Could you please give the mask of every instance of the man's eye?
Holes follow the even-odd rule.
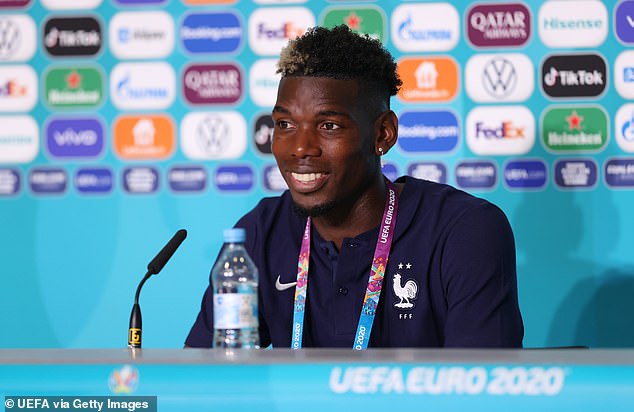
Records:
[[[287,121],[282,120],[278,120],[276,123],[276,128],[281,129],[286,129],[290,128],[290,123]]]
[[[322,128],[326,130],[336,130],[340,128],[340,126],[334,123],[328,122],[322,124]]]

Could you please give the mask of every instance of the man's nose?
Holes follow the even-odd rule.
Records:
[[[319,139],[314,131],[307,127],[300,127],[296,133],[293,142],[292,155],[301,158],[312,156],[317,156],[321,154],[321,151],[319,145]]]

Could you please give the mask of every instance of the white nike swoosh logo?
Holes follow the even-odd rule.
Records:
[[[297,282],[283,283],[280,282],[280,277],[278,274],[278,277],[276,281],[275,286],[278,291],[283,291],[287,289],[291,288],[295,286]]]

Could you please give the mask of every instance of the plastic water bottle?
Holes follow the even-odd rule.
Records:
[[[235,228],[224,230],[224,244],[218,259],[212,270],[212,275],[214,315],[214,329],[213,346],[221,348],[259,348],[258,317],[258,270],[248,254],[244,245],[246,234],[244,229]]]

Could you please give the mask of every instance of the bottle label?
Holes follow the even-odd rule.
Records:
[[[234,329],[258,327],[257,298],[256,294],[252,293],[227,293],[223,294],[214,294],[214,329]]]

